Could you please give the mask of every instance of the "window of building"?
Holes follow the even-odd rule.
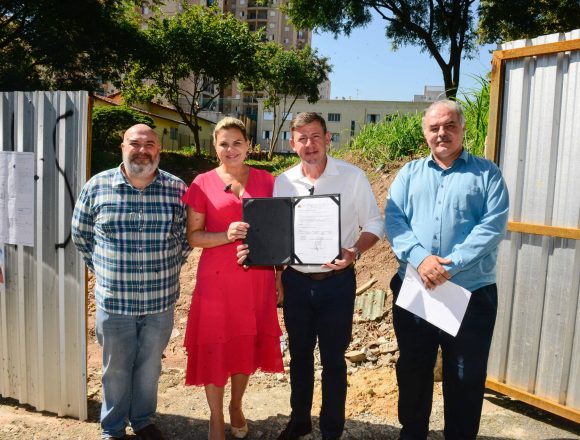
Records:
[[[334,143],[339,143],[340,141],[340,134],[338,133],[332,133],[331,136],[331,141]]]
[[[142,14],[145,15],[149,14],[150,11],[148,7],[147,6],[143,6],[141,9]]]
[[[178,130],[177,128],[171,127],[170,130],[170,139],[173,140],[177,140]]]
[[[240,11],[240,16],[243,17],[245,16],[245,11]]]
[[[240,5],[244,5],[245,4],[245,0],[240,0]]]
[[[285,32],[289,32],[289,30],[290,30],[288,26],[285,26],[284,29]]]
[[[264,111],[263,115],[263,119],[266,120],[270,121],[274,119],[274,115],[273,112],[269,111]]]
[[[291,138],[291,131],[283,131],[282,138],[284,140],[290,140]]]
[[[355,135],[356,122],[353,119],[351,122],[350,133],[350,135],[353,136]]]
[[[331,122],[340,122],[340,113],[328,113],[328,121]]]
[[[262,138],[268,140],[271,138],[271,134],[270,130],[264,130],[262,134]]]
[[[276,15],[276,12],[272,10],[271,12],[270,10],[270,16],[272,16],[272,17]]]
[[[272,30],[275,26],[275,24],[274,23],[270,23],[269,26]]]
[[[284,39],[284,44],[288,44],[289,43],[289,39],[287,38]]]
[[[215,0],[207,0],[207,5],[208,7],[213,5],[215,2]]]
[[[366,121],[368,123],[375,123],[379,122],[380,118],[380,115],[378,114],[367,114]]]

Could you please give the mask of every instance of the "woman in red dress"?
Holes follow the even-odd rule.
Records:
[[[248,224],[242,221],[242,198],[255,197],[271,197],[275,178],[267,172],[249,167],[244,163],[249,147],[244,124],[235,118],[224,118],[217,124],[213,135],[216,152],[221,164],[217,168],[197,176],[182,199],[188,206],[187,234],[190,246],[203,248],[198,267],[196,284],[188,320],[184,344],[188,354],[186,384],[204,386],[211,414],[209,440],[223,440],[225,436],[223,405],[224,387],[231,376],[231,399],[229,405],[231,432],[235,438],[245,438],[248,428],[242,409],[242,399],[250,375],[258,369],[267,372],[283,372],[283,366],[279,340],[281,334],[276,311],[277,297],[273,267],[253,267],[245,269],[237,264],[236,247],[246,235]]]

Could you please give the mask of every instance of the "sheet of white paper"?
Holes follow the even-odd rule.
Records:
[[[406,274],[398,297],[395,304],[411,312],[453,336],[456,336],[466,311],[471,296],[471,292],[449,281],[431,290],[427,290],[424,285],[418,272],[409,264],[407,264]]]
[[[339,205],[330,197],[301,198],[295,207],[294,214],[294,252],[297,258],[304,264],[322,264],[334,260],[340,251],[339,234]]]
[[[34,242],[34,153],[16,152],[0,152],[0,212],[8,214],[0,217],[0,242],[33,246]]]

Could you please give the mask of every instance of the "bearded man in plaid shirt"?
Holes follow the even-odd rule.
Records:
[[[89,269],[95,274],[96,328],[98,342],[103,348],[102,383],[103,390],[101,416],[102,437],[106,439],[124,439],[126,427],[129,423],[140,440],[163,439],[163,435],[151,420],[156,410],[158,382],[161,370],[161,357],[170,337],[173,326],[174,305],[179,295],[179,277],[181,268],[190,250],[186,237],[186,210],[180,198],[187,188],[182,180],[159,169],[160,143],[154,131],[145,124],[137,124],[126,131],[121,145],[123,162],[119,167],[97,174],[85,184],[75,206],[72,223],[72,238]]]

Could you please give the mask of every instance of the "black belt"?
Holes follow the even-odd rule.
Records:
[[[354,267],[355,265],[351,264],[343,269],[338,270],[334,270],[323,272],[304,272],[296,270],[292,266],[288,266],[287,269],[313,280],[319,281],[327,279],[341,274],[345,272]]]

